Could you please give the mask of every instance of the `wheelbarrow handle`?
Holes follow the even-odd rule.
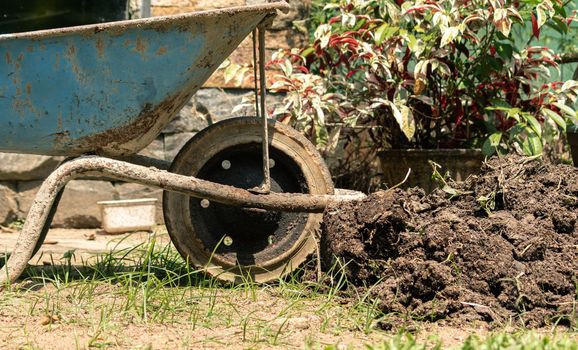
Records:
[[[5,265],[0,271],[0,290],[16,280],[22,273],[31,258],[56,197],[69,181],[84,175],[101,176],[157,187],[170,191],[179,192],[190,196],[202,198],[226,204],[249,208],[299,212],[322,212],[326,206],[333,202],[359,200],[364,198],[354,193],[349,193],[338,195],[315,195],[292,193],[272,193],[265,195],[256,194],[240,188],[219,184],[189,176],[172,173],[152,167],[146,167],[108,158],[93,156],[86,156],[77,158],[66,162],[54,171],[48,177],[42,184],[36,195],[14,249]]]

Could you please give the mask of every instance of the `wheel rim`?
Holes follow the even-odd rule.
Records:
[[[297,268],[315,248],[316,242],[314,236],[320,225],[322,214],[263,213],[258,210],[242,210],[172,192],[164,192],[163,210],[168,231],[175,246],[185,260],[224,280],[239,281],[248,275],[252,280],[260,282],[270,281]],[[261,122],[255,118],[233,118],[214,124],[193,137],[181,150],[171,165],[171,172],[198,177],[243,188],[250,188],[259,185],[262,178],[261,151]],[[329,173],[322,159],[311,143],[294,130],[282,124],[270,121],[269,128],[271,157],[276,165],[271,169],[274,191],[295,192],[318,194],[329,194],[334,191]],[[242,222],[246,228],[238,230],[229,230],[241,226]]]

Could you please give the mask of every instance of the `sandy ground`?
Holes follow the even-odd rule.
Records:
[[[383,331],[372,325],[364,327],[364,311],[342,301],[330,300],[322,293],[312,293],[302,297],[296,297],[300,292],[274,286],[245,290],[241,288],[233,289],[177,288],[150,289],[157,294],[148,296],[143,285],[136,284],[133,288],[98,282],[94,283],[78,281],[62,286],[49,284],[30,288],[25,282],[10,290],[0,292],[0,349],[87,349],[92,348],[127,349],[322,349],[329,345],[338,349],[363,348],[368,344],[374,345],[391,342],[397,331]],[[73,250],[76,261],[85,261],[96,254],[114,249],[130,248],[147,240],[150,234],[143,232],[118,235],[109,235],[99,230],[52,229],[49,233],[41,250],[30,262],[34,265],[59,265],[66,253]],[[410,321],[407,328],[420,342],[434,344],[431,338],[442,340],[444,348],[462,344],[469,335],[485,336],[490,332],[487,324],[469,325],[454,325]],[[18,233],[3,231],[0,235],[0,251],[9,251],[14,246]],[[156,231],[157,241],[168,241],[167,233],[161,228]],[[150,310],[142,311],[142,298],[150,298]],[[168,313],[162,313],[164,302],[175,303],[167,307]]]

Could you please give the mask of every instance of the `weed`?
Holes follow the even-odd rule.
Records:
[[[8,226],[10,229],[19,231],[22,230],[23,227],[25,223],[25,220],[21,218],[17,219],[16,219],[9,223]]]

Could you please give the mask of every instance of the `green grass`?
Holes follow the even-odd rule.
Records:
[[[170,244],[159,243],[155,235],[151,235],[149,241],[129,249],[119,249],[73,264],[76,252],[70,251],[61,261],[54,261],[52,266],[27,268],[25,280],[0,294],[0,347],[31,348],[45,348],[43,340],[65,334],[72,348],[192,348],[196,347],[269,348],[345,349],[354,348],[377,349],[444,349],[450,346],[457,349],[577,349],[576,334],[569,333],[558,336],[549,332],[541,336],[528,330],[517,334],[498,333],[480,338],[473,336],[459,344],[447,344],[433,335],[427,323],[409,319],[407,326],[399,325],[397,333],[381,331],[377,325],[391,316],[378,311],[378,301],[370,298],[371,287],[361,294],[350,288],[342,265],[337,264],[321,278],[323,282],[309,281],[303,277],[315,268],[313,264],[271,284],[256,284],[249,280],[239,284],[223,283],[186,264]],[[143,333],[157,337],[142,338]]]
[[[549,336],[540,335],[532,331],[529,331],[515,334],[501,333],[494,334],[481,338],[477,336],[469,336],[463,344],[449,347],[450,349],[471,350],[495,350],[499,349],[516,350],[529,350],[533,349],[548,350],[557,350],[561,349],[570,350],[574,350],[578,349],[578,343],[575,336],[565,335],[553,335]],[[441,341],[435,337],[431,337],[426,342],[419,342],[409,333],[399,334],[387,341],[377,345],[366,345],[366,350],[413,350],[442,349],[446,348]],[[338,346],[329,346],[324,349],[338,349]]]

